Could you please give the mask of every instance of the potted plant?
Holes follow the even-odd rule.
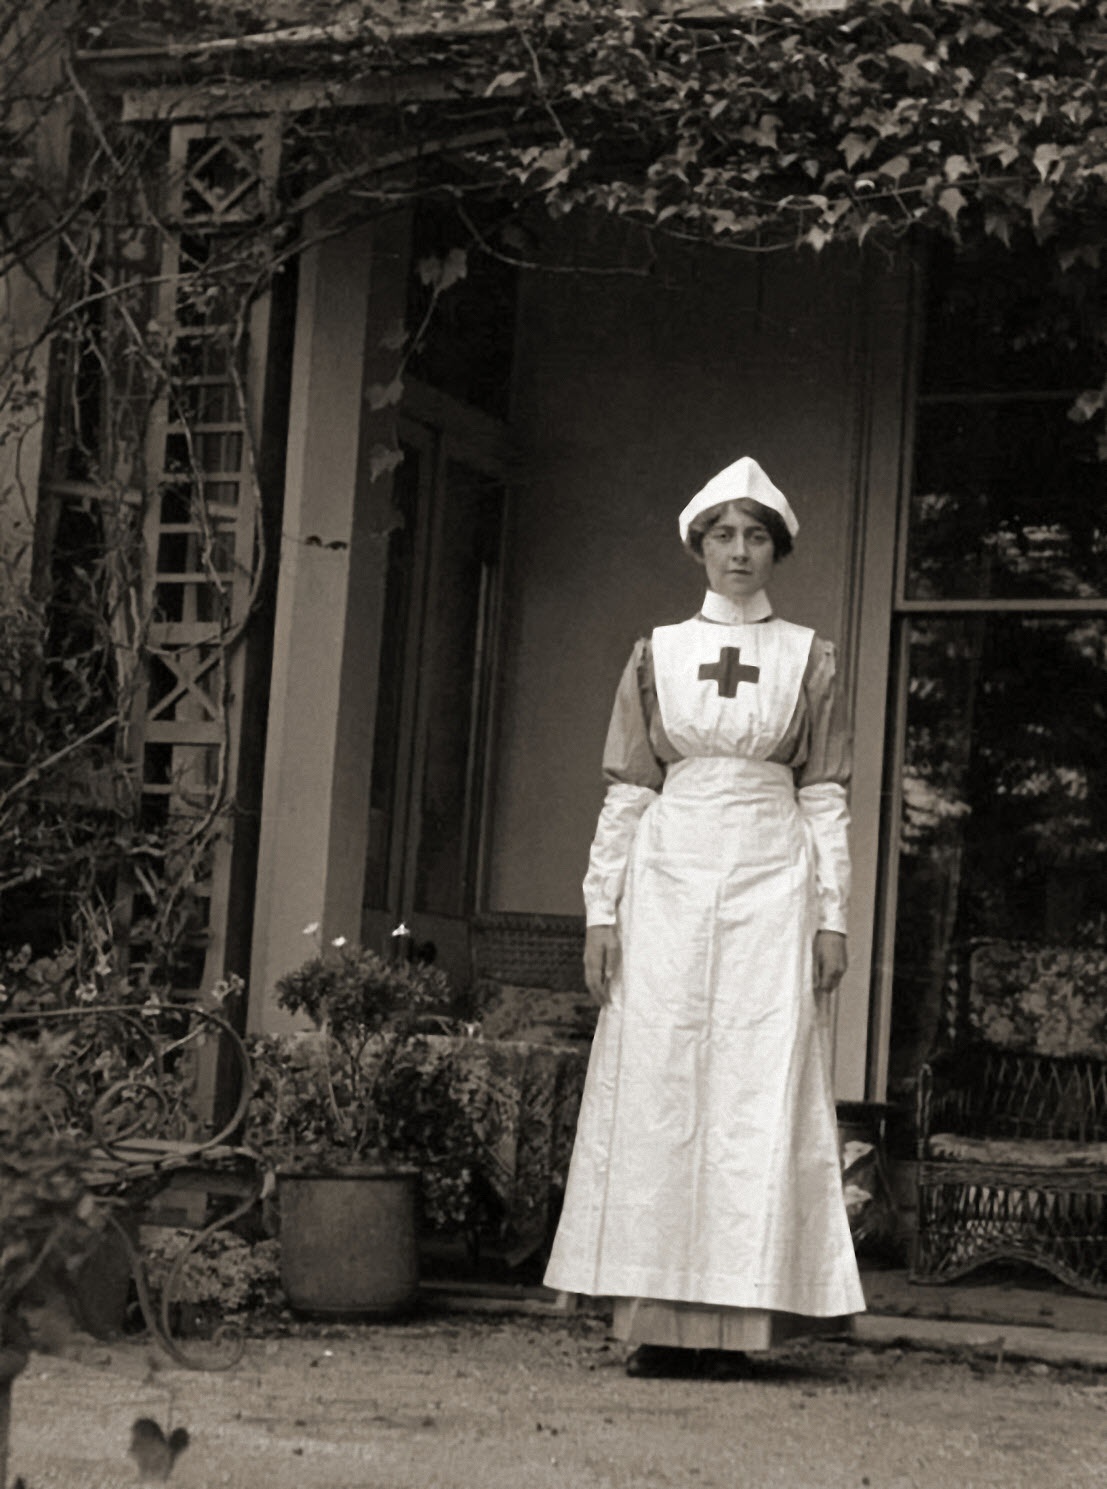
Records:
[[[0,1040],[0,1486],[6,1483],[11,1384],[25,1364],[30,1336],[23,1314],[37,1283],[46,1273],[61,1270],[72,1279],[100,1237],[104,1213],[87,1190],[83,1179],[90,1143],[85,1135],[70,1128],[64,1119],[64,1099],[51,1074],[64,1059],[72,1036],[43,1033],[33,1036],[3,1030]]]
[[[429,1030],[449,1029],[450,985],[441,969],[403,959],[390,960],[340,937],[276,984],[280,1006],[306,1018],[314,1028],[305,1035],[255,1040],[251,1050],[256,1084],[247,1139],[275,1162],[279,1202],[282,1282],[292,1306],[310,1312],[394,1314],[412,1305],[418,1287],[418,1213],[420,1197],[437,1221],[466,1219],[476,1147],[462,1095],[447,1063],[435,1058],[424,1035]]]

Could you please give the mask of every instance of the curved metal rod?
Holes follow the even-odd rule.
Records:
[[[253,1076],[251,1062],[243,1040],[224,1018],[192,1004],[184,1003],[146,1006],[112,1004],[90,1005],[79,1008],[0,1013],[0,1028],[7,1024],[26,1023],[78,1024],[93,1019],[108,1016],[121,1018],[136,1031],[142,1040],[152,1046],[151,1058],[159,1075],[163,1075],[165,1056],[187,1046],[197,1038],[200,1031],[194,1030],[172,1040],[166,1048],[159,1048],[147,1020],[162,1013],[177,1014],[199,1021],[206,1026],[204,1033],[213,1033],[228,1041],[237,1062],[240,1078],[238,1097],[232,1114],[214,1134],[188,1145],[190,1151],[197,1154],[225,1144],[243,1121],[253,1090]],[[97,1138],[109,1152],[111,1140],[96,1131]],[[134,1076],[121,1084],[132,1084]],[[103,1098],[95,1104],[100,1108]]]
[[[107,1211],[107,1221],[124,1246],[135,1285],[139,1309],[148,1333],[175,1362],[189,1370],[223,1371],[235,1368],[245,1352],[246,1340],[240,1337],[233,1341],[231,1353],[224,1359],[213,1360],[190,1355],[173,1336],[170,1316],[173,1292],[187,1258],[213,1232],[245,1214],[256,1202],[262,1188],[260,1180],[248,1198],[226,1215],[196,1234],[193,1240],[183,1249],[170,1271],[161,1298],[160,1307],[156,1307],[151,1296],[144,1258],[127,1229],[112,1211]],[[224,1324],[216,1331],[212,1342],[217,1345],[227,1336],[227,1328]]]
[[[93,1135],[105,1152],[123,1161],[125,1157],[119,1146],[130,1140],[144,1122],[142,1114],[136,1113],[130,1125],[116,1131],[109,1137],[102,1125],[110,1114],[110,1102],[121,1094],[145,1094],[151,1099],[161,1117],[165,1117],[169,1111],[169,1102],[163,1090],[154,1082],[143,1079],[124,1078],[107,1087],[97,1100],[91,1112]]]
[[[240,1084],[235,1110],[216,1132],[201,1140],[175,1142],[163,1168],[181,1168],[221,1147],[230,1147],[234,1155],[254,1163],[254,1180],[247,1195],[234,1208],[199,1231],[176,1258],[166,1280],[159,1310],[153,1306],[142,1255],[108,1201],[105,1218],[124,1245],[135,1281],[140,1310],[149,1333],[178,1364],[190,1369],[226,1370],[235,1366],[245,1350],[245,1341],[240,1339],[225,1360],[195,1357],[172,1337],[170,1314],[174,1293],[189,1257],[214,1233],[247,1213],[257,1202],[265,1185],[257,1160],[246,1149],[227,1142],[242,1123],[254,1088],[250,1057],[239,1034],[221,1017],[189,1003],[137,1007],[133,1005],[90,1005],[78,1008],[0,1013],[0,1031],[19,1025],[88,1027],[92,1020],[117,1020],[147,1052],[128,1076],[111,1083],[91,1107],[93,1135],[103,1151],[120,1164],[119,1185],[138,1184],[137,1176],[128,1180],[127,1168],[137,1169],[134,1154],[122,1146],[141,1120],[110,1136],[105,1129],[106,1108],[121,1095],[144,1093],[156,1103],[162,1116],[170,1109],[167,1098],[156,1082],[166,1076],[166,1058],[210,1035],[227,1039],[238,1065]],[[186,1018],[185,1031],[159,1044],[153,1021],[162,1013]],[[222,1325],[213,1336],[217,1346],[225,1339],[228,1330]],[[162,1168],[154,1157],[148,1183]],[[76,1104],[79,1093],[58,1082]],[[85,1056],[92,1054],[96,1043],[89,1041]]]
[[[242,1358],[246,1347],[246,1340],[240,1336],[232,1339],[232,1354],[227,1360],[213,1363],[190,1359],[187,1352],[172,1336],[171,1313],[174,1292],[189,1257],[201,1247],[208,1238],[217,1231],[225,1228],[250,1211],[260,1198],[264,1180],[258,1176],[249,1195],[230,1211],[196,1233],[175,1259],[167,1277],[161,1296],[157,1325],[152,1331],[160,1344],[179,1363],[191,1369],[225,1370],[233,1368]],[[228,1336],[229,1326],[223,1324],[216,1329],[211,1342],[218,1345]]]

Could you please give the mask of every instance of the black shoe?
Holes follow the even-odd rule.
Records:
[[[746,1354],[740,1351],[716,1349],[699,1350],[699,1373],[704,1379],[721,1381],[747,1379],[751,1376],[750,1363]]]
[[[699,1375],[699,1352],[695,1350],[669,1346],[644,1344],[636,1348],[626,1362],[626,1375],[641,1378],[691,1378]]]

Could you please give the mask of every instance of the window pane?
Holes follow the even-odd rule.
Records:
[[[487,648],[492,578],[499,547],[502,489],[493,479],[451,460],[447,469],[427,640],[421,672],[421,685],[426,691],[425,728],[413,910],[460,917],[472,910],[472,868],[478,830],[483,737],[483,711],[487,690]]]
[[[418,271],[411,277],[407,313],[408,328],[423,327],[415,341],[408,369],[413,376],[463,402],[505,419],[509,414],[518,272],[501,258],[469,248],[463,277],[439,297]],[[422,203],[414,215],[411,262],[421,267],[428,261],[443,261],[473,240],[471,231],[450,203]],[[468,208],[484,231],[495,232],[495,213],[487,214],[476,200],[469,201]]]
[[[1107,618],[1066,620],[975,615],[911,621],[894,975],[891,1077],[893,1089],[909,1084],[937,1034],[953,949],[980,935],[1041,945],[1107,945],[1107,659]]]
[[[390,872],[397,811],[403,808],[397,798],[405,684],[409,663],[407,653],[420,515],[421,454],[413,445],[402,445],[403,459],[393,477],[392,500],[400,519],[389,533],[378,681],[377,708],[371,772],[369,837],[364,898],[366,906],[380,910],[389,907]]]
[[[908,548],[907,595],[921,598],[1107,597],[1107,466],[1098,456],[1096,428],[1067,418],[1068,400],[923,405],[919,410]]]
[[[1079,262],[1062,271],[1055,249],[1025,243],[1012,252],[998,242],[970,252],[953,244],[934,244],[927,265],[927,299],[920,390],[923,394],[1023,390],[1074,392],[1101,384],[1104,371],[1102,328],[1105,308],[1103,279],[1090,264]]]

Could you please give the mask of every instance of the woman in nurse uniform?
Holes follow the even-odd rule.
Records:
[[[841,1320],[865,1307],[843,1200],[823,1006],[845,970],[849,748],[834,649],[811,630],[775,616],[766,589],[799,530],[792,508],[754,459],[745,456],[710,481],[679,515],[680,539],[705,570],[707,589],[700,613],[681,624],[660,627],[635,646],[617,691],[603,762],[607,787],[583,888],[588,922],[584,968],[589,989],[601,1004],[563,1209],[545,1280],[556,1289],[615,1298],[615,1334],[636,1346],[627,1363],[631,1374],[725,1373],[729,1358]]]

